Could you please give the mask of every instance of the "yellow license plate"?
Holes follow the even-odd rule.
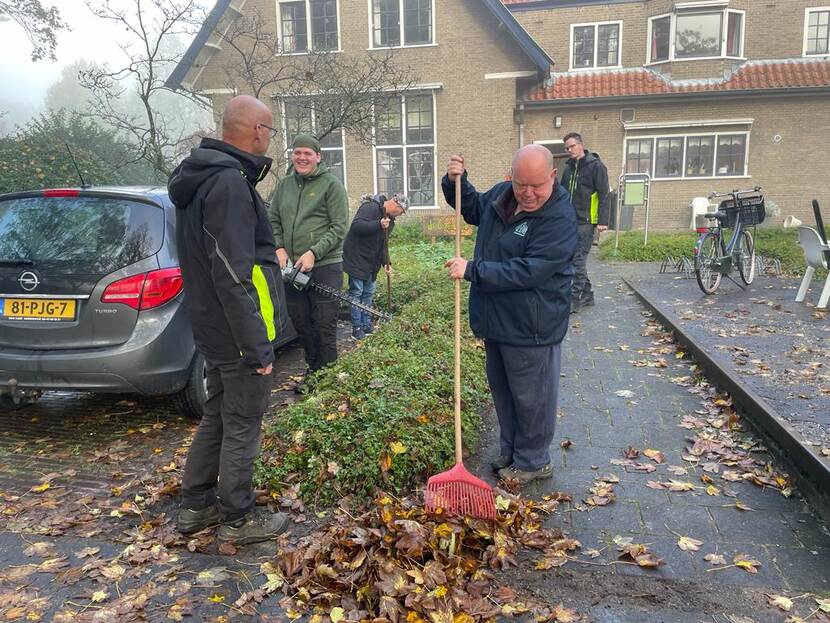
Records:
[[[8,320],[35,320],[58,321],[71,321],[75,319],[76,307],[76,301],[69,299],[29,299],[10,298],[4,299],[3,308],[3,317]]]

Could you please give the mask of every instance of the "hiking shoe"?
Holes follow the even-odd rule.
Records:
[[[536,480],[548,478],[552,476],[553,472],[552,465],[549,463],[538,470],[530,471],[526,471],[520,470],[513,465],[500,469],[498,473],[499,478],[503,480],[515,480],[524,485]]]
[[[592,291],[586,295],[581,296],[579,299],[579,307],[590,307],[595,305],[594,295]]]
[[[196,510],[184,508],[180,508],[177,520],[177,530],[183,534],[191,534],[219,524],[221,523],[219,511],[214,504],[201,510]]]
[[[289,518],[286,513],[273,513],[266,511],[254,509],[243,517],[231,522],[222,524],[217,533],[217,541],[237,545],[245,545],[269,540],[284,532],[288,528]]]
[[[369,325],[363,327],[363,332],[367,335],[372,334],[375,330],[374,326],[370,323]]]
[[[506,455],[500,455],[499,457],[492,461],[490,465],[495,472],[510,466],[513,462],[511,457],[507,457]]]
[[[365,333],[363,329],[364,328],[356,328],[352,330],[352,338],[356,340],[361,340],[365,338]]]

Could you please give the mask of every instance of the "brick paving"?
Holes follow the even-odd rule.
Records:
[[[692,374],[694,362],[665,354],[667,368],[637,367],[631,361],[649,359],[654,337],[642,335],[651,315],[623,283],[618,268],[594,263],[589,271],[595,285],[597,306],[574,315],[564,346],[559,420],[553,449],[555,478],[526,488],[526,494],[539,495],[559,489],[574,497],[563,518],[554,515],[549,523],[563,528],[582,543],[583,551],[594,548],[602,551],[602,557],[571,565],[609,592],[589,609],[596,621],[727,621],[727,616],[747,616],[746,621],[784,621],[784,614],[765,606],[763,592],[792,595],[807,592],[826,594],[830,589],[830,532],[797,491],[787,499],[778,491],[745,482],[725,483],[713,474],[717,485],[736,497],[708,495],[699,479],[704,472],[682,459],[693,432],[678,426],[682,417],[702,408],[702,399],[671,379]],[[620,598],[613,588],[626,575],[650,578],[665,591],[681,582],[686,596],[660,605],[635,598],[643,588],[638,584]],[[666,563],[656,570],[618,563],[613,538],[618,535],[646,545]],[[667,460],[653,473],[640,473],[612,464],[611,459],[623,459],[622,450],[629,446],[662,450]],[[596,478],[612,473],[621,479],[614,489],[618,499],[607,506],[590,508],[583,502]],[[703,555],[718,552],[729,562],[740,552],[762,563],[754,575],[736,567],[714,571]],[[557,591],[567,573],[560,569],[548,571],[547,590],[580,608],[580,592]],[[695,491],[677,493],[646,487],[646,482],[673,478],[697,484]],[[483,472],[487,462],[498,453],[494,421],[491,414],[486,446],[474,466]],[[705,542],[697,552],[684,552],[676,545],[680,534]],[[688,474],[674,477],[667,466],[686,466]],[[684,280],[676,286],[696,291],[696,282]],[[768,306],[748,301],[732,303],[764,309]],[[738,511],[734,505],[736,499],[754,511]],[[678,303],[680,307],[700,310],[700,301],[692,305]],[[565,450],[558,445],[565,438],[574,444]],[[632,392],[631,398],[616,395],[622,389]],[[601,561],[615,563],[605,567],[594,566]],[[670,283],[673,276],[660,275]]]

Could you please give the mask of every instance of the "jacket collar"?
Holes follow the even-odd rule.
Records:
[[[211,138],[203,138],[200,144],[200,148],[212,149],[229,155],[239,162],[241,171],[248,181],[254,186],[266,176],[272,164],[272,159],[266,156],[260,156],[241,150],[226,142]]]

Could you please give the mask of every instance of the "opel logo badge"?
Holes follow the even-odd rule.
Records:
[[[36,289],[40,283],[38,276],[34,273],[30,271],[25,271],[21,273],[17,280],[23,290],[30,292]]]

